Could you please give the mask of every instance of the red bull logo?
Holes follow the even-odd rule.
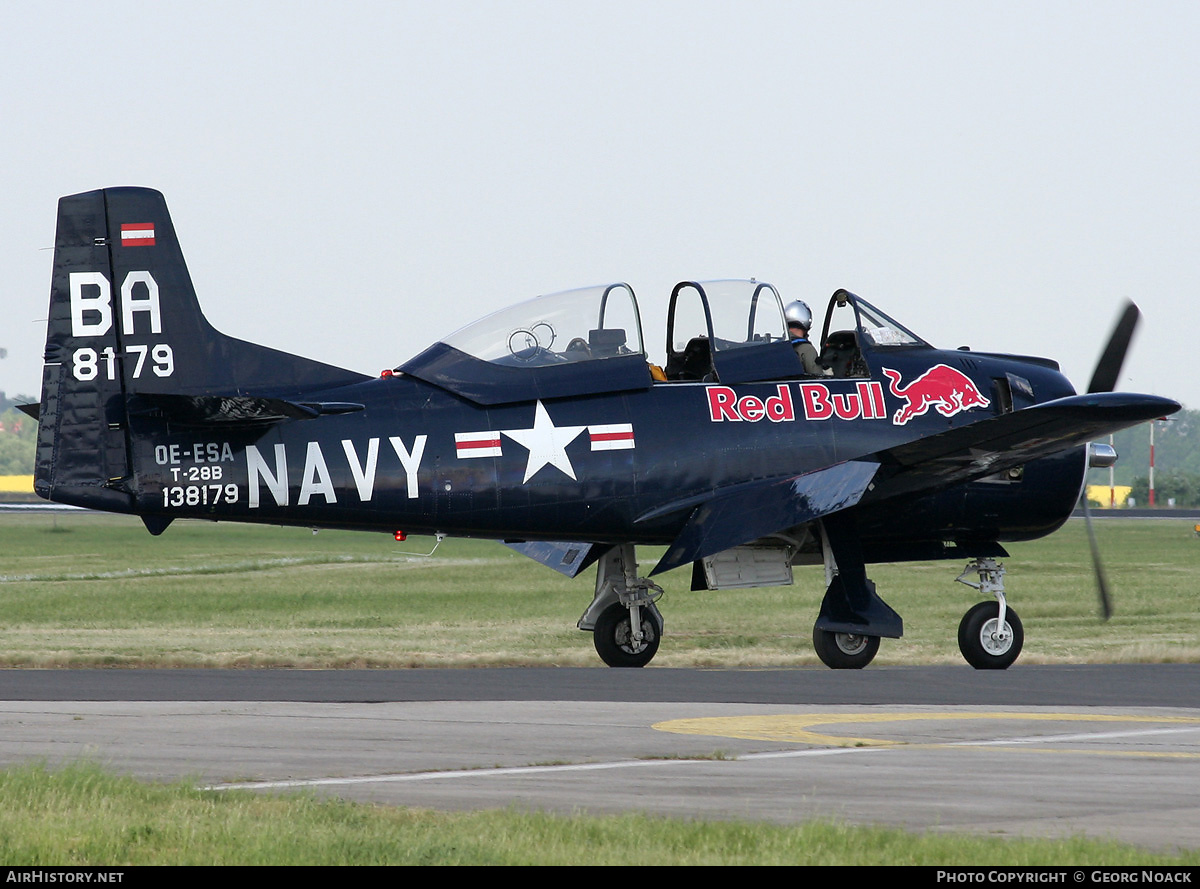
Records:
[[[894,425],[905,425],[912,419],[926,413],[930,408],[934,408],[943,416],[950,417],[962,411],[978,407],[988,407],[991,401],[982,395],[972,380],[961,372],[944,364],[938,364],[906,386],[900,386],[902,376],[899,372],[883,367],[883,373],[890,379],[890,393],[906,402],[893,416]]]

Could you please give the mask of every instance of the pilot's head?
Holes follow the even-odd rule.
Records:
[[[812,312],[804,301],[796,300],[786,305],[785,312],[789,333],[794,337],[807,337],[812,324]]]

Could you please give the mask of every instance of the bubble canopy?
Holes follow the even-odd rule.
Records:
[[[637,298],[628,283],[614,283],[544,295],[501,309],[457,330],[397,369],[482,405],[646,389],[659,383],[725,384],[802,378],[805,372],[787,334],[782,297],[771,284],[753,280],[682,281],[672,291],[668,308],[665,368],[653,377],[646,354]],[[884,350],[931,347],[905,327],[848,291],[840,290],[831,297],[822,334],[820,362],[833,377],[868,377],[871,354]]]
[[[499,310],[460,329],[441,340],[446,345],[480,360],[505,365],[531,367],[602,360],[635,354],[644,355],[640,316],[635,296],[628,284],[616,283],[546,295]]]
[[[398,368],[399,372],[425,380],[481,404],[500,404],[518,401],[647,388],[653,383],[644,350],[642,328],[636,296],[629,284],[615,283],[545,295],[499,310],[456,331]]]

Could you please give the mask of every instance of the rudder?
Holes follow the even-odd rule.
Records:
[[[60,199],[57,226],[35,464],[35,491],[46,499],[125,512],[133,505],[128,491],[122,489],[131,473],[121,381],[116,370],[119,345],[112,323],[111,266],[103,191],[95,191]]]

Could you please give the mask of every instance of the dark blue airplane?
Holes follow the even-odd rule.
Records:
[[[655,574],[690,565],[693,588],[730,589],[791,583],[794,564],[824,565],[827,589],[814,630],[815,651],[830,668],[862,668],[876,655],[881,637],[901,637],[902,619],[877,594],[866,565],[907,560],[968,559],[960,580],[995,598],[971,607],[959,627],[959,648],[976,668],[1006,668],[1019,654],[1024,630],[1003,592],[1002,542],[1038,538],[1060,527],[1078,502],[1093,438],[1178,410],[1174,400],[1113,392],[1138,314],[1130,305],[1082,396],[1048,359],[935,348],[868,302],[842,289],[832,294],[819,340],[823,374],[807,376],[787,332],[783,301],[772,285],[755,281],[681,282],[669,297],[665,368],[648,364],[637,299],[623,283],[539,297],[467,325],[396,369],[371,377],[232,338],[215,331],[202,315],[162,194],[143,188],[109,188],[60,199],[41,402],[35,489],[48,500],[139,516],[158,535],[177,517],[495,539],[570,577],[597,563],[595,598],[578,623],[610,666],[643,666],[656,654],[663,630]],[[634,553],[636,544],[668,547],[649,577],[641,576]]]

